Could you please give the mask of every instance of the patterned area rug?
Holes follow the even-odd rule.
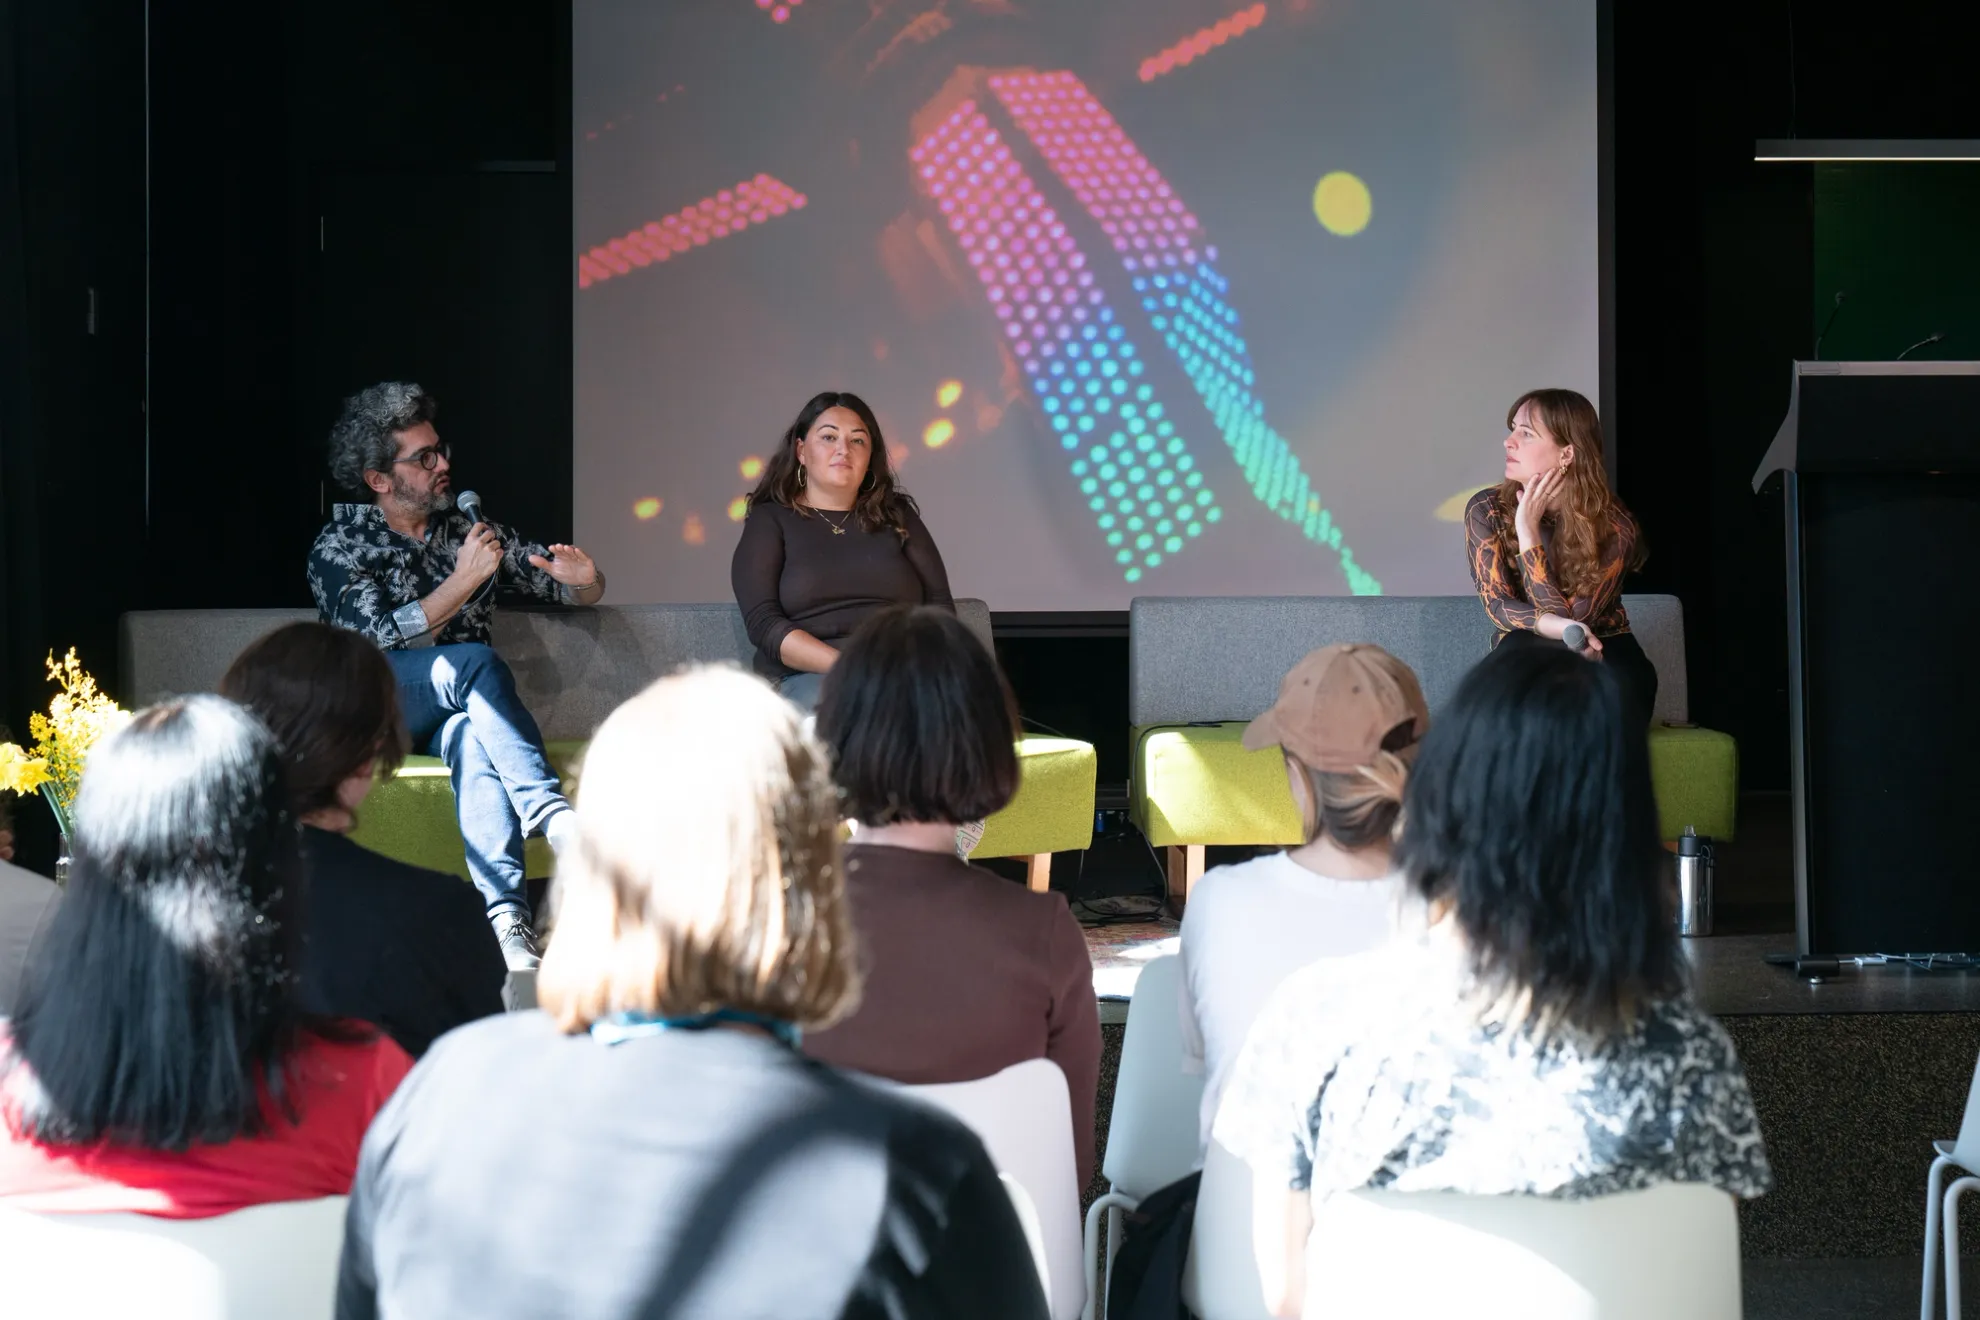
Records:
[[[1141,967],[1154,958],[1177,952],[1179,922],[1163,915],[1151,919],[1087,928],[1084,933],[1094,968],[1095,994],[1102,999],[1130,997]]]

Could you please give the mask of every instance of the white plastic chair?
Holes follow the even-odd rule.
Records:
[[[12,1298],[21,1280],[28,1296],[52,1299],[47,1309],[8,1310],[9,1315],[170,1317],[177,1320],[327,1320],[333,1313],[347,1197],[265,1204],[206,1219],[170,1219],[138,1214],[27,1216],[13,1211],[0,1225],[0,1273]]]
[[[998,1175],[1011,1202],[1027,1241],[1043,1288],[1049,1289],[1050,1270],[1045,1250],[1043,1230],[1036,1207],[1022,1184],[1007,1172]]]
[[[1308,1289],[1303,1313],[1312,1317],[1461,1314],[1473,1320],[1665,1320],[1737,1320],[1742,1315],[1737,1212],[1730,1194],[1705,1184],[1670,1183],[1639,1191],[1586,1200],[1363,1191],[1330,1198],[1317,1209],[1306,1262]],[[1185,1303],[1203,1320],[1260,1320],[1268,1316],[1253,1249],[1250,1170],[1233,1154],[1214,1142],[1206,1161],[1184,1291]]]
[[[991,1077],[972,1082],[896,1087],[903,1092],[954,1115],[978,1135],[1001,1174],[1018,1183],[1029,1198],[1042,1245],[1041,1275],[1053,1320],[1075,1320],[1084,1302],[1084,1279],[1080,1266],[1079,1197],[1068,1085],[1060,1068],[1049,1060],[1035,1059],[1009,1067]]]
[[[1144,1197],[1188,1175],[1196,1166],[1204,1077],[1183,1072],[1184,1049],[1180,1016],[1182,976],[1180,957],[1168,955],[1151,960],[1139,972],[1132,992],[1102,1168],[1110,1189],[1087,1209],[1083,1240],[1087,1302],[1083,1317],[1090,1320],[1104,1311],[1105,1285],[1121,1238],[1124,1212],[1134,1210]],[[1102,1262],[1100,1227],[1104,1215],[1106,1254]]]
[[[226,1282],[221,1268],[188,1246],[136,1232],[115,1232],[78,1226],[63,1216],[41,1216],[0,1206],[0,1276],[8,1297],[6,1313],[21,1320],[117,1320],[141,1315],[151,1320],[227,1320]]]
[[[1536,1197],[1362,1191],[1330,1198],[1318,1208],[1308,1253],[1305,1316],[1463,1315],[1472,1320],[1739,1320],[1742,1309],[1737,1213],[1731,1194],[1703,1183],[1667,1183],[1643,1190],[1578,1201]]]
[[[1212,1142],[1207,1152],[1197,1198],[1191,1243],[1185,1266],[1182,1295],[1188,1309],[1203,1320],[1269,1320],[1253,1248],[1252,1174],[1248,1166],[1219,1142]],[[1405,1315],[1407,1311],[1393,1310],[1382,1314]]]
[[[1934,1141],[1936,1154],[1928,1173],[1920,1320],[1933,1320],[1938,1258],[1943,1251],[1947,1317],[1958,1320],[1962,1311],[1959,1269],[1958,1198],[1980,1184],[1980,1132],[1980,1060],[1977,1061],[1958,1135],[1954,1142]],[[1948,1187],[1943,1186],[1947,1170],[1958,1169],[1961,1175]]]

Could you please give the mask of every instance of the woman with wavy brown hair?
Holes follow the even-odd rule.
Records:
[[[1658,687],[1657,673],[1633,635],[1621,599],[1623,575],[1641,567],[1647,554],[1636,520],[1608,486],[1601,425],[1594,407],[1583,395],[1566,389],[1540,389],[1521,396],[1508,411],[1503,482],[1474,494],[1465,510],[1468,556],[1475,587],[1500,636],[1494,642],[1543,638],[1560,641],[1571,624],[1581,624],[1582,654],[1610,665],[1644,724],[1649,722]]]
[[[838,658],[838,645],[872,614],[890,605],[929,605],[954,610],[943,560],[911,497],[896,484],[883,434],[871,408],[855,394],[825,391],[809,400],[785,434],[748,501],[749,511],[732,560],[732,587],[756,653],[754,668],[789,699],[807,709],[816,705],[822,677]]]

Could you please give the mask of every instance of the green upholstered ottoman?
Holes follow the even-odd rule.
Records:
[[[1152,846],[1168,849],[1168,889],[1180,905],[1203,872],[1205,845],[1297,845],[1304,842],[1303,826],[1288,783],[1282,752],[1276,747],[1247,752],[1241,742],[1245,721],[1135,729],[1130,774],[1130,817]]]
[[[1041,889],[1049,885],[1049,855],[1056,850],[1086,850],[1092,838],[1098,756],[1091,744],[1067,739],[1025,736],[1019,742],[1021,782],[1018,794],[1006,808],[992,816],[972,857],[1031,857],[1031,884]],[[354,841],[398,860],[464,877],[468,876],[448,769],[439,758],[414,755],[391,780],[377,786],[361,809]],[[546,747],[568,793],[574,789],[577,767],[586,744],[581,741],[552,741]],[[526,843],[526,874],[532,878],[549,876],[553,859],[545,841],[534,837]]]
[[[1670,841],[1681,836],[1688,825],[1699,835],[1725,841],[1734,838],[1738,779],[1738,755],[1735,739],[1729,734],[1696,726],[1675,727],[1659,724],[1650,730],[1649,746],[1653,784],[1658,803],[1662,838]]]
[[[1302,826],[1287,779],[1282,752],[1275,747],[1253,752],[1242,748],[1243,722],[1136,729],[1130,800],[1131,817],[1152,845],[1296,845],[1303,842]]]
[[[987,820],[984,834],[971,854],[972,858],[1027,856],[1031,861],[1030,886],[1041,891],[1049,887],[1049,856],[1055,851],[1086,850],[1092,843],[1098,754],[1091,744],[1075,740],[1026,734],[1019,739],[1021,785],[1012,802]]]

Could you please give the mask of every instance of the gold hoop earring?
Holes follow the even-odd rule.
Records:
[[[797,485],[799,489],[805,488],[806,482],[806,470],[802,464],[798,464]]]

